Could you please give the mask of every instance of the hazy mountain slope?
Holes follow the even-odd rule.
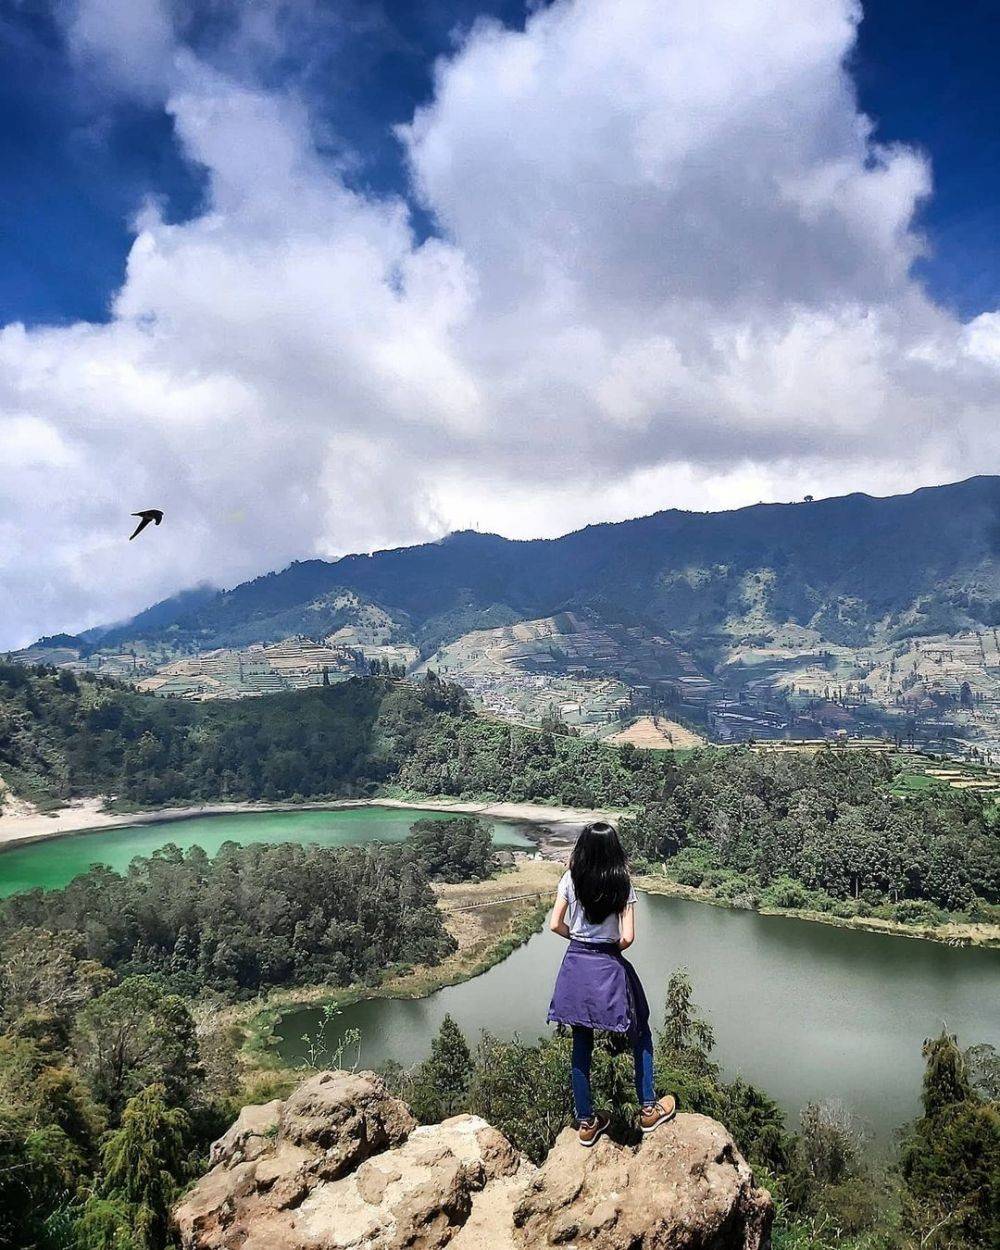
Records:
[[[462,531],[435,543],[327,561],[307,560],[225,591],[188,590],[101,636],[97,646],[120,646],[130,638],[164,638],[201,648],[265,641],[299,633],[318,636],[353,622],[368,603],[386,612],[394,638],[423,643],[425,652],[474,628],[487,628],[545,615],[569,607],[585,610],[610,623],[641,624],[693,640],[738,629],[752,606],[757,621],[810,625],[828,640],[854,646],[878,634],[936,632],[1000,622],[1000,478],[991,476],[881,499],[859,494],[807,503],[758,505],[724,513],[663,512],[623,523],[595,525],[554,540],[512,541],[493,535]]]

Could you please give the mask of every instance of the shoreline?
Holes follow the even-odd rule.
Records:
[[[14,847],[76,835],[153,824],[166,824],[199,817],[312,810],[344,810],[361,807],[378,807],[459,813],[538,825],[551,824],[558,827],[552,843],[569,845],[575,828],[589,821],[619,817],[622,813],[616,810],[588,810],[526,802],[454,800],[446,797],[410,799],[381,796],[372,798],[318,800],[300,803],[278,803],[241,800],[230,802],[151,809],[126,814],[105,811],[103,797],[80,799],[50,814],[39,811],[0,815],[0,854]]]
[[[372,798],[345,798],[292,803],[240,800],[231,802],[150,809],[128,814],[105,811],[102,796],[77,800],[51,814],[37,811],[0,815],[0,853],[28,845],[83,834],[175,822],[201,817],[261,813],[334,810],[373,807],[475,815],[532,826],[538,851],[545,860],[563,863],[581,825],[594,820],[616,820],[626,814],[622,809],[582,809],[529,802],[454,799],[448,796],[411,798],[380,796]],[[938,925],[913,926],[875,917],[839,917],[812,909],[752,908],[756,914],[798,919],[836,927],[938,942],[949,945],[1000,949],[1000,926],[970,922],[944,922]],[[698,887],[682,885],[660,875],[646,874],[636,876],[636,887],[645,891],[735,910],[730,902]]]
[[[755,915],[801,920],[846,929],[858,930],[885,936],[900,936],[915,940],[926,940],[948,945],[984,949],[1000,949],[1000,926],[973,922],[947,921],[935,926],[907,925],[900,922],[876,917],[839,917],[830,913],[807,909],[785,909],[773,907],[737,908],[730,902],[698,887],[683,885],[661,876],[642,874],[635,877],[636,889],[646,893],[678,898],[731,910],[746,910]]]

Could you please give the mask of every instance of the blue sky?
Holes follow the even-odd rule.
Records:
[[[521,539],[675,507],[703,510],[853,491],[887,494],[1000,469],[1000,120],[994,68],[998,6],[975,0],[948,8],[922,0],[815,0],[560,0],[533,4],[432,0],[0,0],[0,448],[0,646],[124,618],[174,591],[206,581],[225,586],[294,560],[426,541],[472,525]],[[163,526],[129,544],[133,510],[162,508]]]
[[[131,237],[130,220],[146,194],[161,196],[171,219],[182,220],[198,209],[204,185],[200,172],[184,160],[163,110],[107,93],[75,64],[51,0],[0,0],[0,164],[4,171],[0,218],[0,321],[57,322],[105,318],[112,293],[120,286]],[[453,35],[483,14],[522,27],[527,12],[523,0],[421,0],[420,4],[401,0],[335,0],[323,6],[340,20],[325,29],[327,44],[294,52],[284,70],[301,82],[304,75],[314,105],[326,115],[340,142],[358,162],[351,179],[379,191],[406,191],[400,146],[391,133],[394,124],[407,121],[430,92],[435,58],[453,47]]]
[[[202,173],[184,160],[162,109],[105,93],[74,64],[47,0],[8,0],[0,5],[0,165],[4,171],[0,215],[0,321],[51,322],[105,318],[110,298],[122,281],[134,212],[147,194],[162,197],[168,217],[179,221],[197,211],[204,190]],[[993,0],[968,0],[947,7],[933,0],[867,0],[852,64],[861,106],[877,123],[877,139],[917,144],[933,162],[934,193],[917,218],[932,251],[916,265],[936,299],[966,316],[1000,306],[1000,77],[997,73],[1000,8]],[[344,19],[326,47],[313,48],[307,86],[343,146],[358,159],[351,180],[379,191],[406,191],[401,149],[390,130],[430,96],[434,58],[451,50],[455,31],[466,28],[479,16],[494,16],[511,27],[523,26],[526,10],[521,0],[375,0],[325,6]],[[302,55],[291,57],[296,73],[302,73]]]

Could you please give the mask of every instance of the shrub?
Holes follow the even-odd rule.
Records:
[[[937,918],[937,911],[931,904],[923,900],[907,899],[899,902],[892,907],[892,918],[899,923],[908,924],[934,924]]]
[[[667,861],[665,865],[667,875],[680,884],[697,887],[705,883],[706,875],[711,872],[719,870],[710,853],[699,847],[686,847]]]
[[[766,905],[781,908],[804,908],[809,906],[810,900],[810,894],[802,883],[786,876],[780,876],[764,892],[763,901]]]

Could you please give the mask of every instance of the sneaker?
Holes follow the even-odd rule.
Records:
[[[597,1113],[588,1119],[581,1120],[579,1124],[579,1138],[581,1145],[588,1148],[594,1145],[598,1139],[607,1129],[610,1123],[610,1117],[603,1113]]]
[[[654,1103],[643,1107],[639,1114],[639,1126],[643,1134],[650,1133],[662,1124],[674,1118],[677,1109],[676,1100],[673,1095],[667,1095]]]

